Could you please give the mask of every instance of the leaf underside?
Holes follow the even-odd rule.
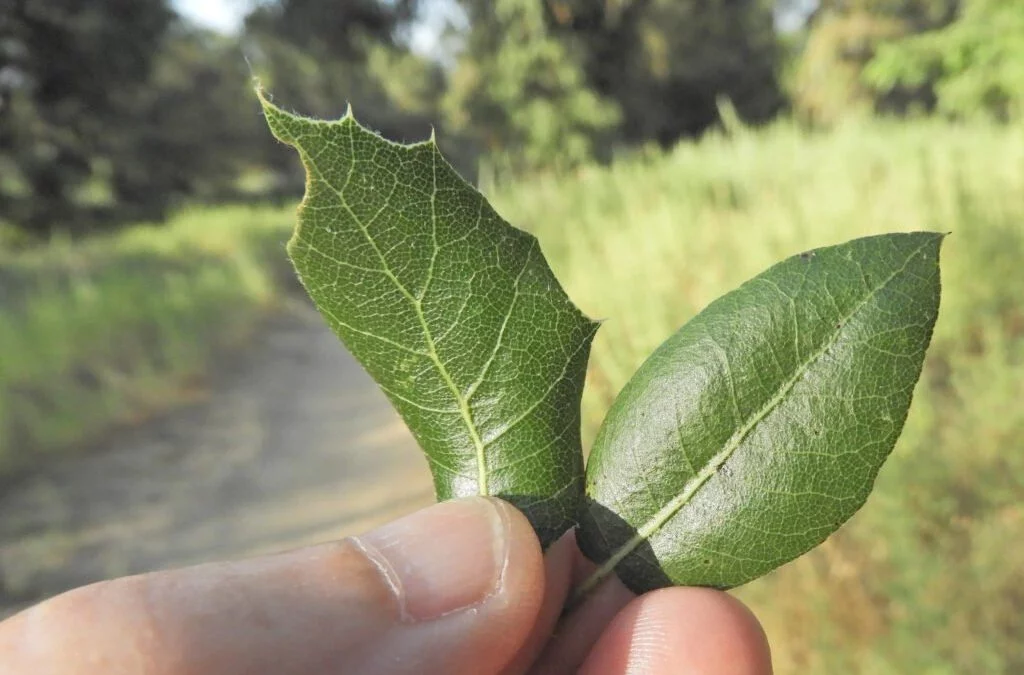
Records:
[[[426,453],[439,499],[481,494],[503,497],[524,511],[546,546],[573,525],[584,486],[580,432],[580,402],[590,346],[597,327],[572,304],[547,265],[534,236],[506,224],[474,188],[461,179],[441,155],[433,140],[411,145],[393,144],[359,125],[350,113],[339,121],[320,121],[295,116],[272,105],[260,94],[266,118],[275,137],[297,149],[307,172],[306,193],[288,251],[303,285],[332,329],[382,388]]]
[[[940,291],[938,259],[943,234],[913,233],[870,237],[801,254],[780,263],[712,303],[655,351],[618,396],[599,433],[587,465],[587,496],[577,537],[585,554],[638,593],[671,584],[730,588],[754,579],[809,550],[829,536],[865,502],[878,471],[901,433],[937,315]]]

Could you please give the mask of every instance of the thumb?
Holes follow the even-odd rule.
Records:
[[[544,589],[544,566],[538,542],[524,515],[500,500],[473,498],[437,504],[361,536],[267,558],[202,566],[105,582],[67,593],[0,624],[0,671],[91,674],[124,672],[167,675],[266,673],[299,675],[330,672],[363,673],[498,673],[525,641],[539,611]]]

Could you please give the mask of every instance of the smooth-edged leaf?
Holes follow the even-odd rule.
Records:
[[[593,580],[614,570],[630,589],[640,592],[671,584],[729,588],[752,580],[811,549],[832,533],[865,502],[877,473],[901,432],[938,312],[940,289],[938,258],[943,234],[913,233],[870,237],[801,254],[778,264],[708,306],[655,351],[621,392],[600,429],[587,465],[587,497],[578,534],[582,551],[602,567]]]
[[[459,177],[442,156],[433,140],[411,145],[393,144],[359,125],[350,113],[338,121],[316,121],[284,112],[260,96],[273,135],[298,150],[307,173],[306,193],[288,251],[302,282],[326,321],[385,392],[426,452],[439,499],[479,494],[503,497],[525,511],[545,546],[573,525],[582,494],[583,474],[580,434],[580,403],[590,345],[597,327],[572,304],[547,265],[534,236],[506,224],[475,189]]]

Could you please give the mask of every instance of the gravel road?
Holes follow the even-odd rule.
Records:
[[[312,309],[301,306],[274,320],[252,347],[217,366],[203,401],[146,425],[112,434],[101,447],[49,467],[0,490],[0,617],[63,590],[110,577],[218,559],[234,558],[276,551],[349,535],[433,501],[430,475],[417,445],[374,383],[340,345]]]

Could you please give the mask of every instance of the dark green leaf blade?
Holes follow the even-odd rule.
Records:
[[[294,116],[274,106],[261,95],[265,115],[274,136],[297,149],[307,172],[306,193],[288,251],[305,288],[331,327],[386,393],[426,453],[439,499],[479,494],[506,498],[524,511],[546,546],[574,524],[584,485],[580,433],[580,402],[591,341],[597,329],[569,300],[546,263],[535,237],[504,223],[479,192],[463,181],[443,158],[433,140],[408,146],[392,143],[363,128],[348,113],[341,121],[320,121]]]
[[[809,550],[829,536],[865,502],[878,471],[900,435],[937,316],[940,291],[938,260],[943,234],[913,233],[869,237],[791,257],[715,301],[656,350],[621,392],[600,429],[587,465],[587,496],[578,536],[583,553],[602,566],[590,581],[592,585],[613,570],[632,590],[640,592],[671,584],[728,588],[750,581]]]

